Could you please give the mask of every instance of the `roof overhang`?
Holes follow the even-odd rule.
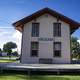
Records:
[[[24,18],[14,23],[13,22],[13,26],[15,26],[15,28],[21,32],[22,32],[22,30],[24,26],[24,24],[25,24],[37,18],[46,13],[47,13],[53,16],[62,21],[64,21],[64,22],[69,24],[70,26],[70,33],[72,34],[75,30],[79,28],[80,24],[80,23],[77,22],[59,13],[53,10],[48,8],[43,8],[45,9],[42,9],[36,12],[31,15]]]

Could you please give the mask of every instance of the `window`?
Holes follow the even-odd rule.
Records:
[[[54,30],[53,28],[53,33],[54,37],[60,37],[61,35],[61,23],[54,23],[53,26]]]
[[[31,56],[36,57],[38,57],[38,53],[39,43],[37,42],[31,42]]]
[[[32,37],[39,37],[39,23],[32,23]]]
[[[54,57],[61,57],[61,42],[54,42],[54,50],[53,48],[54,52]]]

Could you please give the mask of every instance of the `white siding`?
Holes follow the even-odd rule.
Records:
[[[39,41],[39,57],[30,57],[30,45],[31,41],[38,41],[38,37],[33,38],[32,36],[31,38],[31,32],[32,28],[31,30],[32,26],[32,22],[35,22],[35,21],[34,20],[24,25],[23,33],[23,37],[22,50],[21,62],[24,63],[39,63],[39,59],[42,58],[49,58],[53,59],[53,63],[70,63],[70,31],[69,27],[70,28],[68,24],[61,21],[58,22],[61,22],[61,31],[62,31],[61,33],[61,37],[55,37],[54,39],[53,34],[53,23],[58,21],[57,20],[57,19],[48,14],[48,17],[47,17],[44,15],[43,15],[40,17],[36,19],[36,22],[38,22],[40,23],[40,32],[39,37],[42,38],[53,38],[53,41]],[[62,48],[61,57],[59,58],[53,57],[53,42],[57,42],[55,41],[59,41],[62,43],[62,47],[61,50]]]

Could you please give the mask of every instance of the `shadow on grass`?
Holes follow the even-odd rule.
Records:
[[[52,76],[48,75],[29,75],[22,73],[19,74],[15,73],[2,73],[1,75],[0,73],[0,78],[4,78],[4,79],[8,77],[10,77],[15,78],[11,80],[20,80],[18,79],[23,80],[72,80],[68,77],[63,77],[65,76],[61,77],[63,76],[58,76],[50,75]]]
[[[36,75],[38,76],[31,75],[33,76],[28,76],[28,79],[31,80],[72,80],[66,77],[59,77],[55,76],[57,77],[51,76],[40,76]]]
[[[11,73],[0,73],[0,80],[27,80],[27,76],[24,74]]]
[[[11,71],[5,71],[1,73],[0,74],[0,80],[76,80],[80,80],[80,75],[63,75],[65,74],[61,75],[55,75],[51,74],[51,75],[46,74],[45,76],[45,74],[43,75],[44,74],[41,75],[37,73],[36,74],[32,73],[34,74],[27,74],[27,72],[21,72],[15,71],[17,72]],[[9,78],[10,78],[11,79],[9,79]]]

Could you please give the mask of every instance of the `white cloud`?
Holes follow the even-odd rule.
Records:
[[[21,44],[22,34],[18,31],[16,30],[13,34],[12,38],[16,39],[15,40],[14,42],[18,45],[18,51],[20,54],[21,48]]]
[[[2,31],[4,32],[0,32],[0,37],[7,35],[8,37],[8,35],[12,35],[12,32],[4,31],[6,32]]]
[[[0,48],[3,48],[3,45],[6,43],[11,41],[16,43],[17,45],[18,50],[20,53],[21,47],[21,40],[22,34],[18,31],[16,30],[12,27],[13,28],[9,27],[0,27]]]
[[[80,43],[80,40],[77,41]]]
[[[22,33],[16,30],[15,31],[13,35],[13,38],[21,39],[22,34],[20,34]]]

